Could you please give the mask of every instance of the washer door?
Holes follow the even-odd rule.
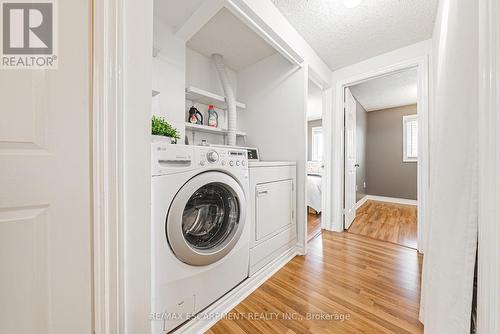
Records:
[[[172,202],[166,220],[166,230],[167,238],[171,248],[179,260],[191,265],[203,266],[213,263],[221,259],[231,251],[238,241],[243,231],[246,214],[246,200],[243,190],[236,180],[226,174],[218,172],[208,172],[197,175],[187,182],[179,191]]]

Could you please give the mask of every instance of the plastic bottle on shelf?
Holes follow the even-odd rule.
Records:
[[[208,126],[217,128],[218,126],[218,115],[216,111],[215,110],[213,105],[209,105],[208,110]]]

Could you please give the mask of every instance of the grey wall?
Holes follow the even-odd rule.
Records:
[[[367,113],[360,103],[356,101],[356,160],[359,165],[356,171],[356,184],[357,188],[356,195],[356,201],[358,201],[365,196],[366,190],[364,187],[364,183],[366,180],[366,144],[367,122]]]
[[[403,116],[408,115],[416,114],[417,110],[417,105],[408,106],[386,109],[367,113],[366,153],[366,170],[367,194],[408,199],[417,199],[417,162],[403,162],[403,129],[402,120]]]
[[[315,127],[322,126],[322,121],[321,119],[317,119],[319,120],[308,121],[308,132],[307,134],[308,138],[308,142],[307,153],[308,161],[311,161],[312,159],[312,128]]]

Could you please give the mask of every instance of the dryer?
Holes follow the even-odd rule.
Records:
[[[247,221],[247,206],[249,187],[246,151],[233,148],[174,145],[159,143],[153,143],[152,148],[152,319],[152,334],[168,333],[224,295],[248,277],[249,257],[249,225]]]

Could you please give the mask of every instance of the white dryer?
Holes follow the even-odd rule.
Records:
[[[232,148],[174,145],[155,143],[152,147],[152,318],[152,333],[157,334],[171,331],[221,297],[248,277],[249,257],[249,226],[246,213],[249,188],[246,151]]]

